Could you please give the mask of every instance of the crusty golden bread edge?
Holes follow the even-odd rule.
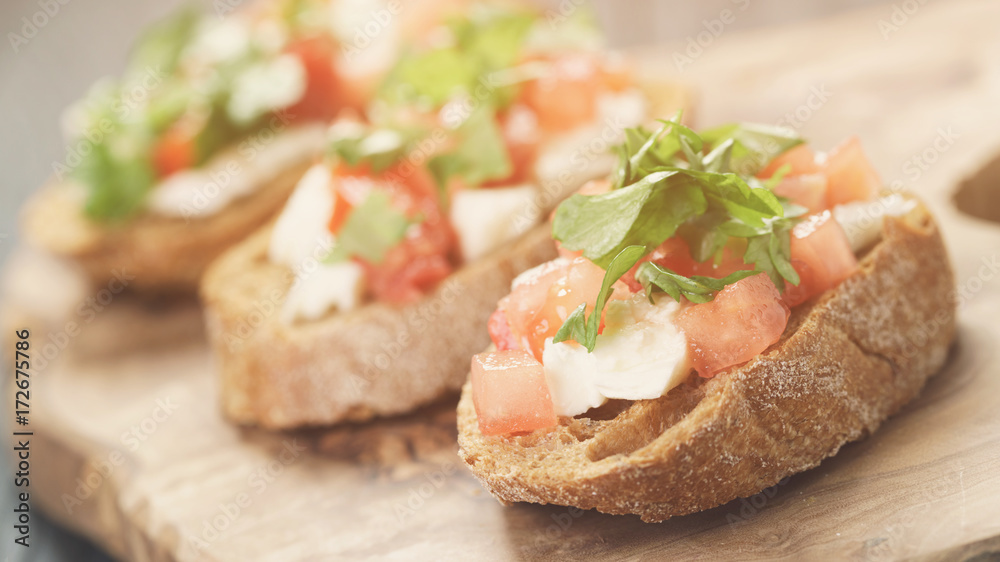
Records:
[[[48,253],[78,263],[95,285],[103,285],[121,273],[133,277],[128,288],[136,293],[175,293],[192,295],[196,293],[199,279],[208,265],[225,250],[250,235],[278,212],[300,178],[313,162],[311,157],[304,157],[301,162],[282,171],[248,195],[235,200],[217,213],[204,217],[186,219],[145,213],[120,224],[99,224],[88,219],[82,212],[82,203],[73,192],[57,182],[48,184],[32,197],[21,213],[22,234],[28,244]]]
[[[414,304],[400,307],[375,301],[345,314],[330,314],[316,321],[290,324],[281,321],[279,313],[295,277],[291,269],[268,261],[267,248],[272,228],[266,227],[227,252],[208,269],[201,288],[208,333],[221,379],[221,398],[224,413],[235,422],[277,429],[330,424],[403,413],[460,389],[466,377],[471,355],[490,341],[485,327],[498,299],[508,292],[514,276],[557,255],[547,227],[542,224],[507,246],[458,270],[431,293]]]
[[[636,401],[612,420],[563,419],[558,427],[522,436],[485,437],[479,432],[469,383],[465,385],[458,409],[460,456],[486,488],[502,502],[532,502],[572,506],[615,514],[637,514],[648,523],[707,509],[763,490],[789,475],[814,467],[848,442],[863,438],[919,393],[927,378],[942,367],[955,333],[954,276],[937,226],[922,203],[905,217],[885,219],[882,240],[865,255],[856,274],[812,303],[797,307],[781,340],[751,362],[710,379],[678,387],[660,399]]]
[[[548,225],[539,227],[472,264],[466,264],[423,300],[403,308],[372,302],[349,314],[331,314],[319,320],[289,327],[279,322],[280,308],[295,277],[290,268],[269,263],[266,254],[271,227],[263,228],[219,258],[206,272],[200,292],[205,309],[208,333],[221,379],[221,400],[224,413],[236,423],[279,429],[325,425],[404,413],[461,388],[467,374],[471,356],[490,342],[485,323],[517,274],[556,256]],[[694,97],[688,87],[655,76],[640,78],[638,85],[650,101],[650,115],[672,115],[678,108],[691,109]],[[590,168],[575,169],[567,163],[568,169],[557,177],[537,178],[539,206],[546,212],[595,174]]]

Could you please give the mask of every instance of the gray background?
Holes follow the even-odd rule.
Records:
[[[28,195],[52,173],[53,163],[64,160],[65,148],[59,128],[60,111],[82,95],[95,79],[119,72],[124,65],[129,45],[143,27],[183,2],[178,0],[68,0],[16,54],[7,34],[21,32],[23,20],[41,10],[37,0],[0,0],[0,140],[0,261],[5,261],[16,242],[16,214]],[[743,0],[710,0],[698,2],[639,0],[624,1],[597,0],[598,12],[614,46],[627,46],[658,41],[679,41],[702,30],[703,20],[717,17],[721,10]],[[14,494],[8,463],[4,463],[0,520],[0,556],[12,562],[27,560],[103,560],[107,559],[85,542],[51,526],[37,511],[32,513],[31,546],[28,550],[13,544],[11,513]],[[808,2],[789,0],[750,0],[746,11],[726,30],[784,23],[839,11],[875,0],[827,0]],[[5,402],[3,422],[9,418]],[[35,457],[33,463],[51,462]],[[211,7],[211,0],[196,1]]]

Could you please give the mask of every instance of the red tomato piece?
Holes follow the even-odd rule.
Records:
[[[511,332],[521,349],[530,351],[536,358],[541,359],[545,340],[554,336],[569,315],[582,303],[586,303],[588,313],[592,312],[594,303],[602,285],[605,271],[586,258],[577,257],[570,260],[550,262],[541,268],[529,279],[517,285],[509,296],[502,299],[499,306],[505,311]],[[610,299],[625,298],[628,294],[627,286],[620,282],[615,287]]]
[[[344,105],[343,85],[335,67],[339,49],[332,40],[324,36],[316,36],[295,41],[288,46],[286,51],[299,58],[306,71],[306,89],[301,99],[286,110],[294,121],[328,121],[333,119]]]
[[[379,189],[383,189],[389,193],[395,207],[405,212],[413,219],[419,217],[423,219],[410,227],[401,243],[387,252],[381,263],[373,264],[359,260],[365,269],[369,290],[376,299],[386,302],[400,304],[413,302],[419,299],[454,271],[452,256],[456,247],[456,237],[447,218],[439,205],[433,180],[423,168],[398,164],[375,179]],[[356,173],[366,173],[366,170],[355,170]]]
[[[811,148],[804,144],[800,144],[788,150],[777,157],[773,160],[762,170],[756,175],[761,178],[770,178],[782,167],[786,164],[790,165],[790,169],[786,177],[804,174],[813,174],[818,173],[822,170],[816,162],[815,155]]]
[[[178,171],[192,167],[196,161],[196,151],[194,135],[184,127],[175,126],[168,129],[158,140],[153,150],[153,165],[158,177],[166,177]]]
[[[857,137],[850,137],[832,150],[828,155],[823,167],[823,172],[828,178],[826,207],[831,208],[836,205],[856,201],[867,201],[875,198],[882,187],[881,181],[878,174],[865,155]]]
[[[582,54],[569,54],[551,61],[551,68],[542,77],[527,83],[522,91],[522,101],[534,110],[538,116],[541,127],[546,131],[564,131],[592,121],[596,115],[598,94],[601,88],[603,78],[593,56]]]
[[[543,365],[528,353],[519,349],[476,354],[471,360],[471,373],[472,395],[480,431],[485,435],[499,435],[528,432],[556,425],[557,421],[551,396],[545,378]]]
[[[495,346],[498,351],[513,350],[520,349],[518,342],[511,333],[506,314],[502,309],[498,308],[494,312],[490,317],[488,323],[488,331]]]
[[[827,179],[825,175],[818,173],[810,173],[783,178],[773,190],[776,195],[786,197],[793,203],[807,208],[811,212],[819,212],[825,208],[827,199]]]
[[[723,369],[749,361],[764,351],[779,339],[785,328],[790,314],[788,307],[781,300],[781,295],[768,276],[762,273],[729,285],[719,292],[712,301],[691,306],[678,315],[677,323],[687,337],[694,367],[702,377],[711,377]]]
[[[790,248],[792,263],[800,277],[800,284],[793,289],[791,284],[786,284],[784,299],[789,306],[794,306],[837,286],[857,270],[858,264],[845,233],[828,210],[808,218],[797,225],[792,231]]]

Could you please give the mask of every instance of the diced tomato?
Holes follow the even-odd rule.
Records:
[[[158,177],[166,177],[178,171],[190,168],[195,165],[197,159],[194,135],[183,126],[175,126],[168,129],[158,140],[153,150],[153,164]]]
[[[585,54],[570,54],[551,61],[551,68],[541,77],[526,84],[522,92],[522,100],[537,113],[542,129],[546,131],[564,131],[592,121],[596,116],[598,96],[603,78],[600,73],[600,69],[593,57]]]
[[[858,264],[845,233],[828,210],[810,217],[797,225],[792,231],[790,248],[792,264],[800,277],[800,283],[797,287],[787,284],[783,299],[790,306],[794,306],[828,290],[837,286],[857,270]]]
[[[286,48],[287,52],[299,58],[306,71],[306,88],[302,98],[286,110],[294,121],[328,121],[333,119],[345,104],[342,81],[337,72],[335,66],[339,50],[332,40],[324,36],[316,36],[295,41]]]
[[[528,432],[556,425],[557,421],[551,396],[546,382],[543,365],[524,350],[507,350],[474,355],[471,362],[472,395],[480,430],[483,435],[499,435]]]
[[[594,303],[602,285],[605,271],[586,258],[578,257],[569,260],[550,262],[539,268],[531,278],[517,285],[509,296],[502,299],[499,305],[506,314],[511,334],[519,344],[520,348],[531,352],[537,359],[541,360],[545,340],[554,336],[569,315],[582,303],[587,303],[587,312],[592,312]],[[610,299],[626,298],[629,293],[625,284],[618,282]]]
[[[424,168],[397,164],[375,179],[379,189],[385,190],[391,197],[394,206],[405,212],[413,219],[423,218],[409,228],[402,242],[387,252],[381,263],[373,264],[361,260],[361,264],[365,269],[369,290],[377,300],[399,304],[414,302],[431,290],[454,271],[452,256],[457,245],[455,234],[439,204],[432,178]],[[367,173],[367,168],[355,169],[353,173]],[[345,192],[345,197],[350,200],[351,195]]]
[[[531,178],[540,140],[540,132],[538,126],[538,119],[533,110],[522,104],[516,104],[507,110],[500,118],[501,131],[512,165],[512,172],[510,176],[486,183],[485,187],[496,186],[508,186],[512,184],[524,182]]]
[[[488,323],[488,331],[498,351],[520,349],[520,345],[511,333],[506,314],[502,309],[498,308],[494,312],[490,317]]]
[[[768,276],[762,273],[742,280],[728,286],[718,293],[712,301],[691,306],[678,315],[677,323],[687,337],[694,367],[702,377],[710,377],[726,368],[746,362],[760,354],[779,339],[785,328],[790,314],[789,308],[781,301],[781,295]]]
[[[792,176],[806,174],[814,174],[820,172],[821,168],[816,162],[815,154],[810,147],[804,144],[800,144],[788,150],[777,157],[756,175],[761,178],[770,178],[782,167],[787,164],[791,166],[786,176]]]
[[[807,208],[811,212],[819,212],[825,208],[827,196],[827,179],[825,175],[818,173],[810,173],[783,178],[773,190],[775,194],[788,198],[793,203]]]
[[[836,205],[855,201],[866,201],[875,198],[882,186],[881,181],[878,174],[865,155],[857,137],[850,137],[832,150],[828,155],[823,167],[823,171],[828,179],[826,207],[831,208]]]
[[[686,277],[699,276],[718,278],[723,278],[739,270],[752,269],[753,265],[744,263],[742,257],[745,250],[745,241],[738,239],[734,239],[723,248],[723,253],[719,263],[715,263],[714,258],[704,262],[696,262],[691,255],[688,244],[680,237],[672,237],[666,241],[645,257],[623,276],[622,281],[628,285],[631,291],[636,292],[642,289],[641,284],[636,281],[635,276],[638,268],[643,262],[650,261]]]
[[[610,90],[617,92],[623,91],[631,87],[635,84],[634,75],[635,71],[634,66],[634,62],[631,58],[623,56],[613,55],[606,58],[600,66],[600,71],[604,85]]]

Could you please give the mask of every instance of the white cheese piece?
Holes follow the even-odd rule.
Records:
[[[244,22],[236,18],[227,18],[219,20],[213,20],[205,18],[204,22],[200,25],[195,39],[185,50],[184,54],[185,58],[189,57],[203,64],[212,65],[236,59],[248,50],[251,42],[250,31]]]
[[[286,265],[294,271],[297,277],[282,308],[281,318],[285,323],[317,319],[334,309],[344,313],[360,304],[364,289],[364,271],[358,264],[351,262],[328,264],[321,260],[334,245],[334,236],[328,231],[328,223],[334,211],[335,201],[331,187],[331,170],[323,164],[316,164],[303,176],[279,217],[272,232],[268,255],[272,262]]]
[[[588,180],[605,175],[613,168],[616,158],[611,149],[622,142],[625,129],[641,124],[647,118],[648,102],[643,93],[635,88],[619,93],[603,93],[598,98],[598,116],[594,121],[558,135],[548,140],[541,146],[535,168],[535,173],[547,194],[556,201],[562,199]]]
[[[655,305],[649,303],[644,295],[636,294],[626,300],[618,300],[608,303],[605,331],[598,337],[594,351],[589,353],[584,347],[570,342],[554,343],[551,338],[544,343],[543,362],[546,378],[557,415],[574,416],[601,405],[608,399],[651,399],[661,396],[685,380],[690,371],[687,339],[673,322],[681,306],[668,297],[661,298]]]
[[[299,270],[305,261],[316,256],[318,246],[333,247],[334,238],[328,229],[328,223],[333,214],[335,201],[331,187],[332,177],[330,168],[323,164],[316,164],[302,177],[278,218],[272,232],[268,254],[270,261],[288,266],[295,270]]]
[[[833,210],[834,219],[841,225],[846,234],[852,249],[856,253],[872,245],[880,238],[883,222],[885,216],[901,216],[907,213],[916,206],[916,201],[906,198],[899,194],[892,194],[873,201],[854,202],[835,206]]]
[[[247,124],[267,113],[291,106],[304,96],[306,85],[306,71],[300,59],[292,55],[282,55],[273,60],[253,65],[235,78],[232,93],[227,106],[227,114],[237,123]]]
[[[210,216],[220,211],[237,199],[246,196],[267,185],[287,169],[315,157],[325,147],[325,127],[319,123],[287,128],[283,130],[259,135],[221,152],[201,167],[178,172],[169,176],[154,187],[147,201],[148,210],[162,216],[193,218]]]
[[[282,309],[281,316],[282,321],[289,324],[299,320],[317,320],[332,310],[344,312],[354,309],[361,300],[364,288],[364,272],[360,265],[353,262],[342,262],[334,264],[320,263],[315,270],[301,273],[299,279],[291,288]]]
[[[454,194],[451,205],[450,220],[458,235],[464,260],[468,262],[478,259],[522,234],[539,222],[540,209],[536,203],[536,190],[531,184],[506,188],[491,188],[460,190]]]

